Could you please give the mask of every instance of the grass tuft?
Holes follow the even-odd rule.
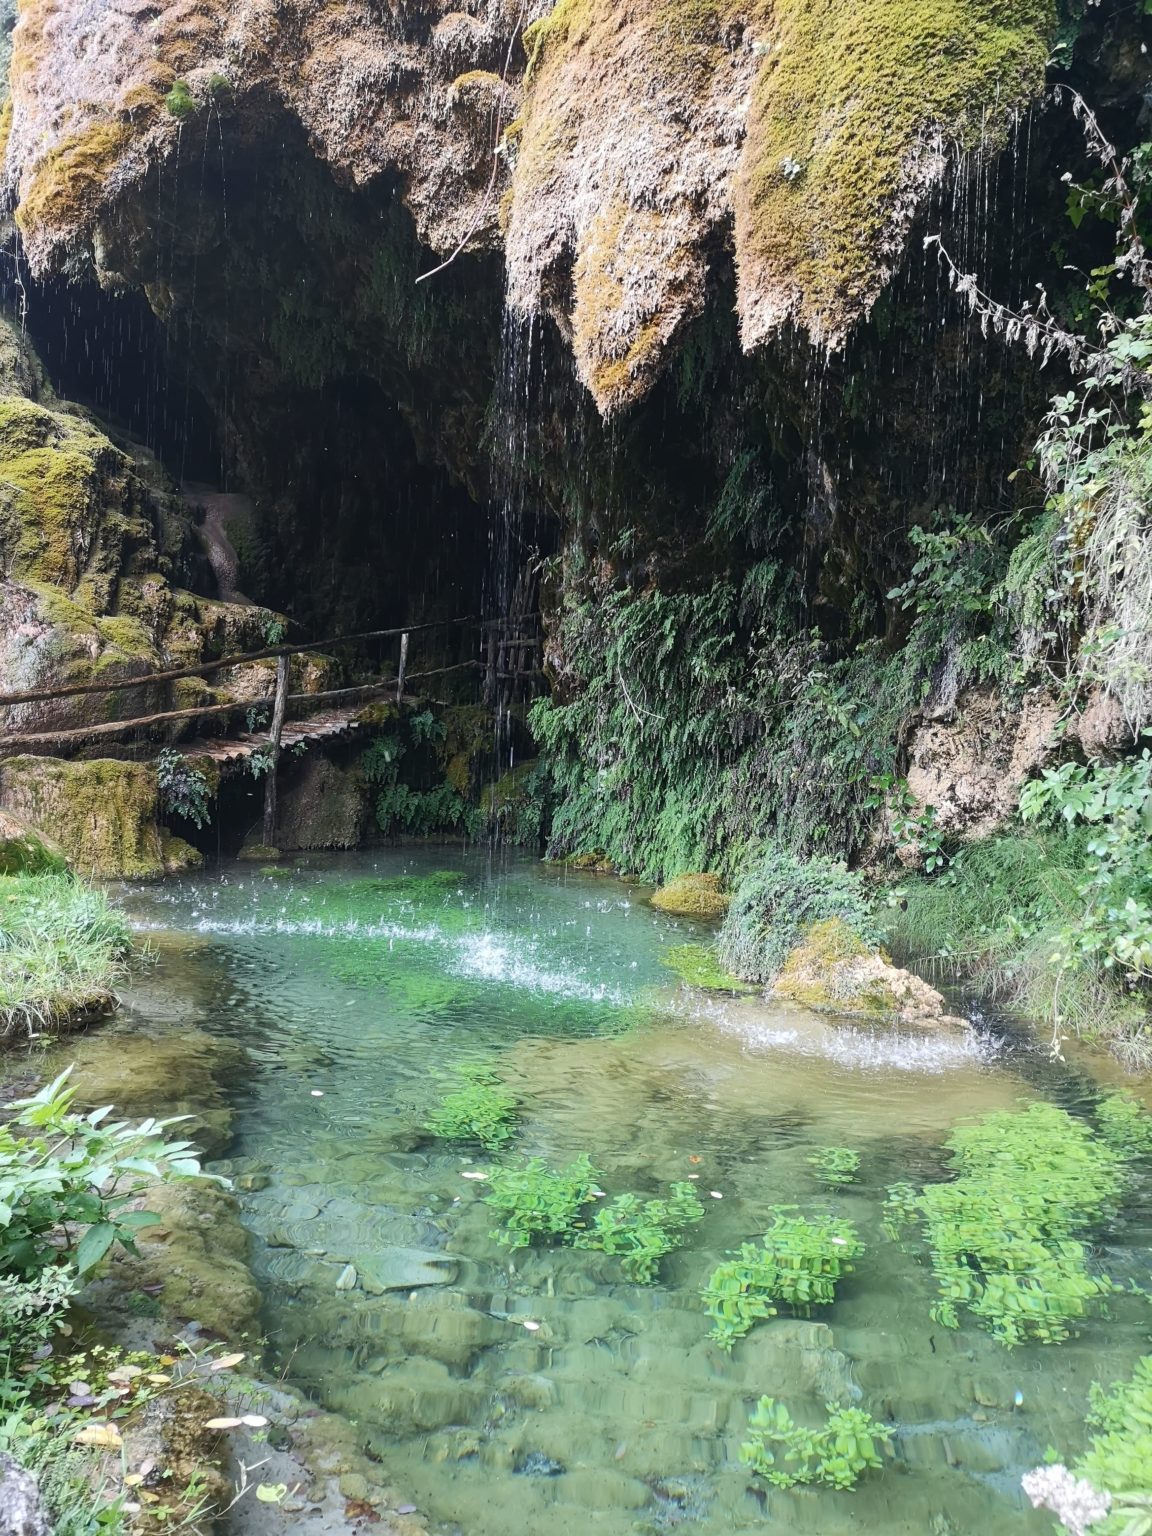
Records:
[[[51,1032],[91,1012],[107,1008],[115,1002],[114,984],[122,974],[131,939],[125,920],[104,894],[68,876],[54,875],[0,876],[0,1039]]]

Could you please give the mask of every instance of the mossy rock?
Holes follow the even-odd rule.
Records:
[[[727,913],[730,897],[723,890],[718,876],[705,872],[678,876],[656,891],[650,899],[651,905],[659,910],[673,915],[699,919],[719,919]]]
[[[0,811],[0,875],[67,873],[68,863],[61,849],[42,833],[34,831],[12,816]]]
[[[159,1303],[166,1318],[195,1321],[211,1334],[232,1342],[257,1338],[260,1296],[247,1264],[249,1243],[234,1196],[215,1182],[198,1179],[154,1186],[130,1206],[158,1214],[159,1224],[141,1229],[137,1238],[138,1256],[116,1251],[102,1276],[87,1288],[80,1300],[113,1319],[129,1311],[129,1297],[159,1287]]]
[[[611,874],[616,872],[614,865],[602,848],[568,855],[560,861],[564,867],[578,871]]]
[[[791,950],[772,987],[774,995],[820,1012],[864,1016],[875,1020],[927,1025],[949,1024],[966,1028],[966,1021],[946,1014],[943,996],[920,978],[893,965],[886,955],[869,947],[843,919],[834,917],[811,925],[800,942]]]
[[[255,863],[271,863],[283,857],[282,849],[262,843],[253,843],[242,846],[237,855],[238,860]]]
[[[14,757],[0,764],[0,806],[34,828],[51,827],[54,838],[77,873],[88,877],[139,879],[159,878],[165,871],[158,817],[158,787],[153,767],[111,759],[74,762],[48,757]]]
[[[166,829],[160,829],[161,857],[165,874],[175,874],[202,867],[205,861],[203,853],[183,839],[173,834]]]

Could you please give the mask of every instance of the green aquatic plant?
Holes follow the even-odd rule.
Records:
[[[511,1248],[529,1247],[535,1240],[570,1242],[586,1227],[583,1210],[597,1197],[599,1176],[586,1153],[565,1168],[553,1171],[542,1158],[529,1158],[514,1164],[492,1169],[484,1199],[502,1219],[491,1235],[496,1242]]]
[[[825,1213],[808,1216],[795,1214],[796,1207],[778,1206],[760,1247],[748,1242],[715,1270],[701,1293],[707,1314],[714,1320],[709,1336],[729,1352],[737,1339],[746,1335],[757,1321],[777,1315],[777,1302],[784,1302],[806,1316],[812,1306],[832,1304],[839,1279],[853,1271],[853,1261],[865,1251],[851,1222]]]
[[[1125,1157],[1152,1155],[1152,1116],[1128,1093],[1112,1093],[1103,1098],[1096,1107],[1096,1117],[1100,1136],[1108,1145]]]
[[[517,1097],[508,1091],[495,1071],[482,1063],[463,1063],[454,1068],[460,1085],[444,1094],[438,1107],[423,1125],[435,1136],[446,1140],[478,1143],[488,1151],[497,1151],[514,1138],[518,1106]]]
[[[687,943],[666,949],[660,957],[661,963],[681,978],[688,986],[715,991],[747,991],[746,984],[726,971],[720,963],[714,946],[694,943]]]
[[[1000,1341],[1010,1346],[1025,1341],[1058,1342],[1068,1337],[1076,1322],[1098,1307],[1117,1288],[1107,1276],[1094,1271],[1086,1239],[1092,1228],[1114,1213],[1126,1179],[1125,1159],[1087,1126],[1053,1104],[1038,1102],[1021,1111],[1002,1111],[954,1131],[948,1141],[956,1176],[952,1181],[927,1185],[915,1199],[940,1294],[932,1315],[943,1326],[958,1328],[962,1309],[971,1313]]]
[[[649,1283],[656,1278],[660,1259],[683,1244],[687,1228],[703,1219],[704,1209],[691,1183],[672,1184],[670,1197],[645,1200],[634,1194],[623,1194],[597,1208],[590,1228],[576,1236],[574,1246],[622,1256],[622,1266],[628,1278],[641,1283]]]
[[[828,1418],[823,1426],[815,1430],[796,1424],[785,1405],[766,1395],[760,1399],[749,1420],[750,1439],[741,1445],[740,1460],[765,1482],[781,1488],[817,1483],[846,1491],[853,1489],[863,1472],[883,1467],[877,1443],[886,1443],[893,1430],[860,1409],[827,1404]]]
[[[806,1160],[813,1168],[815,1176],[819,1181],[837,1188],[846,1186],[854,1182],[860,1166],[860,1154],[849,1148],[829,1146],[816,1149]]]
[[[1113,1383],[1108,1389],[1095,1382],[1090,1389],[1090,1409],[1087,1422],[1096,1430],[1087,1453],[1076,1462],[1074,1470],[1097,1488],[1111,1495],[1114,1510],[1107,1520],[1093,1529],[1103,1536],[1146,1536],[1152,1529],[1152,1356],[1144,1356],[1137,1361],[1130,1380]]]

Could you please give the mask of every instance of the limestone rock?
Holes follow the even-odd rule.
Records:
[[[966,1028],[966,1020],[948,1015],[942,995],[913,973],[894,966],[886,957],[869,949],[841,919],[831,918],[812,925],[790,953],[772,987],[774,995],[823,1012],[863,1015],[878,1020],[892,1020],[915,1025],[949,1025]]]
[[[37,1479],[6,1453],[0,1453],[0,1530],[7,1536],[52,1536],[51,1528],[42,1510]]]
[[[317,750],[306,756],[278,798],[277,844],[281,850],[353,848],[360,843],[368,815],[367,787],[362,776],[356,769],[339,765]]]
[[[703,919],[723,918],[728,909],[730,897],[723,891],[719,877],[713,874],[701,873],[678,876],[656,891],[650,899],[653,907],[673,915]]]
[[[158,822],[158,794],[155,773],[149,766],[109,758],[74,762],[56,758],[23,756],[0,762],[0,808],[35,828],[48,827],[78,874],[106,878],[148,879],[162,875],[165,867]]]

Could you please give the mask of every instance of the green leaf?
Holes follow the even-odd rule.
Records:
[[[84,1275],[91,1271],[106,1255],[116,1238],[116,1229],[110,1222],[98,1222],[88,1229],[78,1244],[75,1255],[76,1266],[79,1273]]]

